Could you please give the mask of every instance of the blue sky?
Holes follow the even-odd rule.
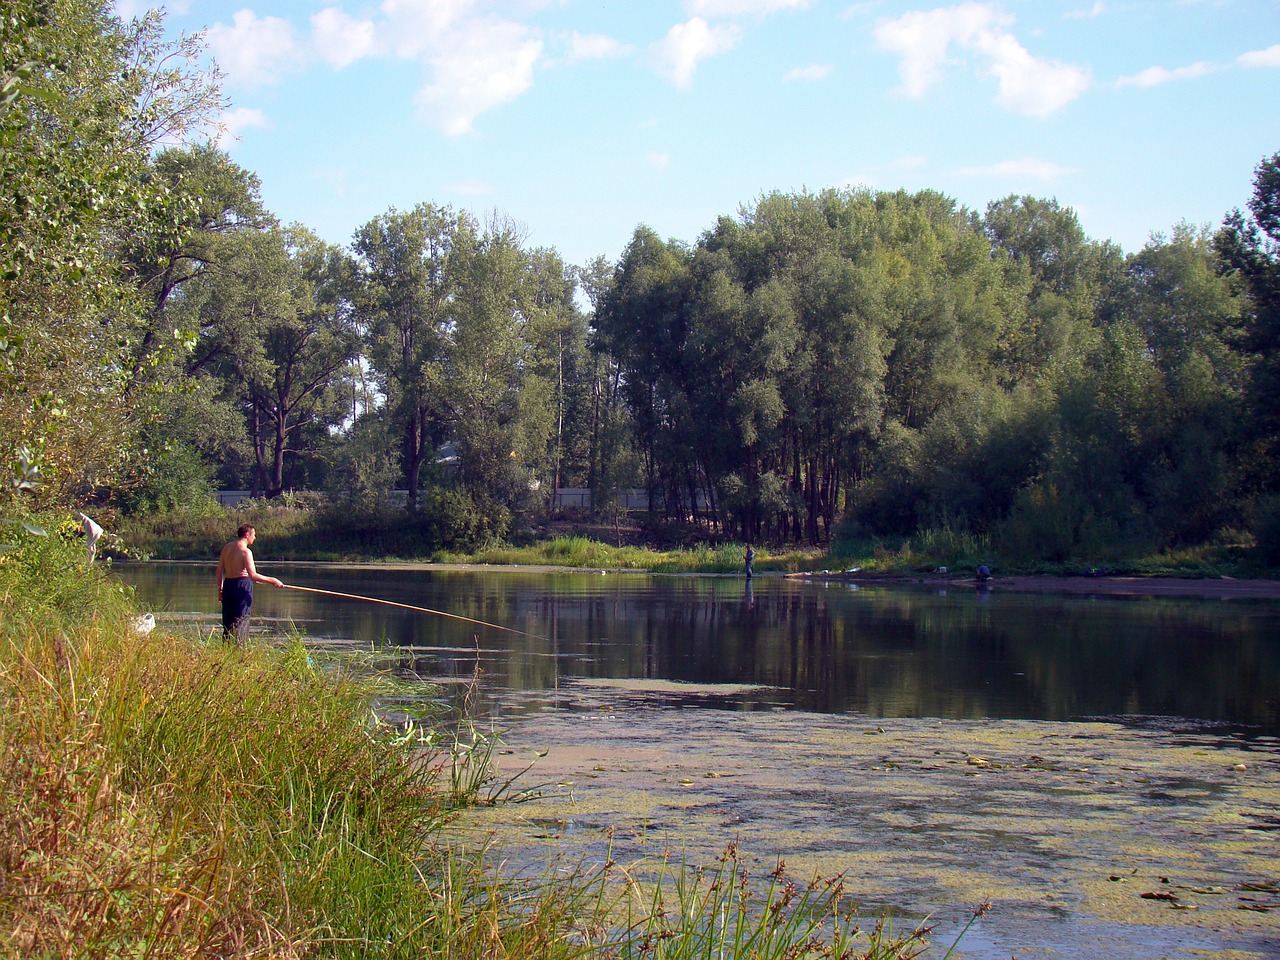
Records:
[[[306,224],[330,242],[346,245],[360,225],[392,208],[407,209],[423,201],[511,217],[525,226],[528,246],[555,247],[570,264],[619,256],[638,224],[685,243],[765,193],[863,185],[875,189],[936,189],[975,209],[1011,193],[1050,197],[1075,209],[1090,237],[1113,240],[1130,253],[1180,221],[1214,224],[1249,197],[1255,164],[1280,150],[1280,0],[1009,0],[951,3],[830,0],[182,0],[167,5],[170,32],[206,30],[207,45],[226,76],[225,149],[261,179],[263,200],[281,220]],[[116,0],[123,15],[144,9],[136,0]]]

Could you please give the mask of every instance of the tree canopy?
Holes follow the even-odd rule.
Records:
[[[1231,211],[1219,229],[1179,223],[1132,254],[1088,237],[1074,211],[1051,198],[1007,196],[974,211],[935,191],[830,190],[764,194],[686,244],[639,225],[617,261],[567,265],[553,249],[527,247],[522,225],[426,202],[371,218],[343,248],[322,241],[303,225],[281,226],[262,203],[258,179],[205,138],[222,100],[216,73],[198,68],[199,39],[163,40],[161,14],[125,22],[104,1],[12,0],[0,22],[0,435],[14,489],[56,502],[112,499],[126,509],[166,509],[226,484],[273,496],[303,486],[374,500],[401,485],[411,511],[461,510],[475,535],[501,535],[515,515],[544,513],[558,487],[590,487],[594,511],[608,510],[623,487],[646,487],[652,518],[691,526],[703,536],[826,542],[837,536],[885,539],[940,529],[981,536],[1000,549],[1062,559],[1208,542],[1254,524],[1280,480],[1280,153],[1260,162],[1246,212]]]

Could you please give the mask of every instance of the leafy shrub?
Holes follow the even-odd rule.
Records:
[[[1262,562],[1269,567],[1280,567],[1280,495],[1273,495],[1260,499],[1257,506],[1254,533],[1257,551]]]
[[[427,490],[421,498],[419,511],[427,539],[435,549],[470,549],[484,544],[501,540],[511,528],[511,513],[505,506],[472,495],[461,487],[434,487]]]
[[[129,606],[129,590],[107,578],[105,564],[100,561],[89,567],[85,542],[74,531],[79,528],[65,515],[44,514],[25,516],[21,521],[5,523],[4,538],[7,548],[0,555],[0,634],[12,634],[35,622],[50,623],[60,627],[92,621],[100,617],[118,615]]]
[[[1151,540],[1142,518],[1136,511],[1126,511],[1124,502],[1117,502],[1109,513],[1102,513],[1079,491],[1050,483],[1033,485],[1021,492],[1009,517],[1001,526],[995,540],[1002,555],[1019,560],[1057,563],[1111,561],[1127,556],[1139,555],[1149,549]]]

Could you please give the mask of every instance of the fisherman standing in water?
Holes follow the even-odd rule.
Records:
[[[279,588],[285,586],[279,579],[259,574],[255,567],[251,546],[257,538],[253,525],[244,524],[237,530],[237,539],[226,544],[221,552],[216,571],[218,595],[222,608],[222,620],[225,640],[240,642],[247,637],[253,597],[252,586],[254,582],[267,583]]]

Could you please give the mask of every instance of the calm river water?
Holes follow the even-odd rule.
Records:
[[[1280,735],[1280,603],[1242,600],[1126,599],[977,591],[968,585],[937,589],[769,579],[714,578],[293,564],[263,564],[287,583],[422,606],[520,630],[524,636],[382,605],[258,586],[254,611],[262,628],[281,631],[290,622],[306,635],[397,651],[401,667],[433,679],[469,678],[479,666],[488,709],[509,714],[565,704],[568,680],[661,680],[690,685],[687,698],[672,690],[669,700],[745,710],[782,707],[814,712],[900,718],[1065,720],[1096,717],[1177,718]],[[157,615],[217,613],[211,565],[157,563],[117,566],[118,574]],[[697,692],[708,685],[735,685],[709,698]]]
[[[258,628],[267,633],[301,632],[313,644],[373,649],[380,666],[432,681],[423,697],[478,688],[470,706],[502,733],[499,774],[534,782],[524,802],[472,810],[457,828],[492,838],[505,870],[539,875],[559,864],[619,862],[638,872],[669,850],[693,863],[709,863],[729,840],[739,843],[760,875],[783,857],[793,872],[841,876],[865,914],[898,916],[900,928],[930,916],[943,954],[977,902],[991,901],[994,912],[966,933],[952,960],[1213,958],[1245,960],[1280,957],[1280,601],[1129,599],[812,581],[724,578],[263,563],[264,570],[291,584],[422,606],[519,630],[521,635],[367,602],[260,586],[255,606]],[[217,633],[212,563],[117,566],[163,626]]]

